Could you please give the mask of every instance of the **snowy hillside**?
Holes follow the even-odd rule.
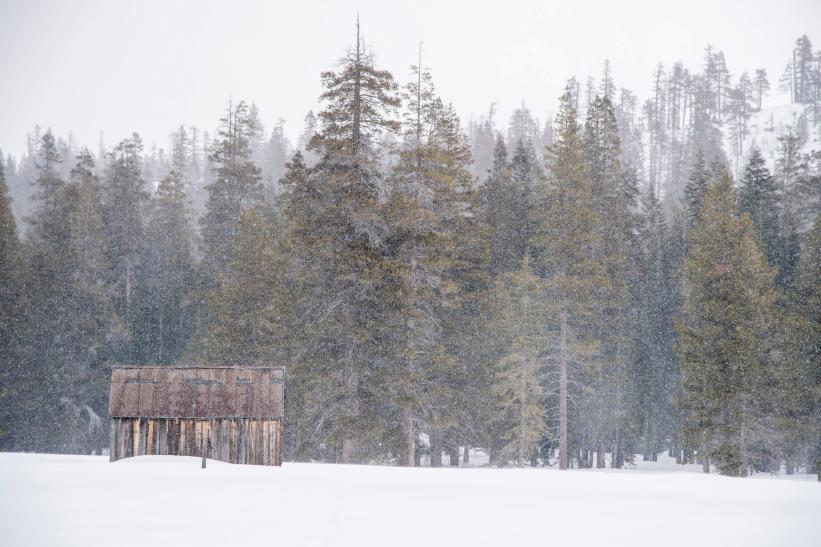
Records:
[[[282,468],[232,465],[211,461],[203,471],[197,458],[143,457],[110,463],[103,457],[1,453],[0,458],[0,544],[11,546],[237,546],[241,545],[328,546],[446,545],[455,546],[547,545],[722,546],[818,545],[821,538],[821,487],[812,476],[796,475],[787,480],[761,475],[751,481],[703,474],[668,463],[639,463],[639,470],[562,472],[549,469],[410,469],[382,467],[286,463]]]
[[[763,109],[752,114],[748,122],[749,134],[745,137],[743,157],[737,158],[738,164],[732,165],[738,174],[743,169],[744,163],[749,156],[750,149],[754,146],[758,147],[767,161],[769,169],[774,173],[778,154],[778,137],[784,134],[789,127],[798,128],[800,115],[805,111],[806,106],[801,104],[784,104]],[[810,122],[808,129],[808,139],[801,151],[804,154],[810,154],[814,151],[821,151],[821,124],[817,124],[814,128]],[[725,131],[725,138],[724,149],[729,152],[733,150],[733,145],[730,140],[729,131]]]

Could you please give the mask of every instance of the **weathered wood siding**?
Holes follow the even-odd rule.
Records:
[[[265,465],[282,465],[282,420],[231,418],[220,419],[172,418],[116,418],[111,418],[110,461],[141,455],[176,455],[201,457],[204,451],[206,457],[231,463]]]
[[[138,455],[175,455],[202,456],[232,463],[268,465],[281,465],[283,440],[284,398],[285,369],[277,367],[128,367],[113,368],[109,406],[111,420],[110,461]]]
[[[219,418],[232,417],[239,418],[278,419],[284,417],[284,368],[200,367],[152,367],[115,367],[112,372],[109,415],[113,417]]]

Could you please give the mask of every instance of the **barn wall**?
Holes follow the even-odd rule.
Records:
[[[180,418],[112,418],[110,438],[110,461],[141,455],[163,455],[202,456],[204,449],[206,457],[231,463],[266,465],[282,465],[283,430],[281,420],[272,419],[220,418],[208,419]]]

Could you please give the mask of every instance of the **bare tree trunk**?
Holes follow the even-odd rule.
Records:
[[[605,452],[603,442],[599,441],[597,446],[596,459],[596,468],[605,468]]]
[[[469,447],[466,443],[463,449],[463,463],[466,467],[469,462]]]
[[[559,359],[560,371],[559,421],[559,439],[560,445],[559,464],[559,468],[563,470],[568,468],[568,450],[567,427],[567,363],[568,359],[567,352],[567,313],[563,309],[560,314],[561,327],[560,328],[560,355]]]
[[[358,463],[360,455],[359,443],[355,436],[358,433],[351,428],[347,428],[343,431],[342,452],[342,463]],[[348,370],[345,380],[347,391],[346,395],[349,399],[349,403],[347,411],[347,417],[353,421],[359,414],[359,402],[357,393],[358,387],[358,375],[354,370]]]
[[[624,452],[623,448],[621,444],[620,431],[616,431],[614,446],[613,450],[611,467],[614,468],[619,469],[623,468],[624,464]]]
[[[442,467],[442,435],[438,430],[430,433],[430,467]]]
[[[403,435],[405,443],[402,465],[413,467],[415,462],[415,435],[413,425],[413,412],[411,403],[406,403],[402,408],[402,419]]]

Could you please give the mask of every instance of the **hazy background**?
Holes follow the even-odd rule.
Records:
[[[573,74],[583,81],[588,74],[599,76],[604,58],[610,58],[617,85],[630,88],[646,99],[656,64],[682,60],[690,69],[699,67],[707,42],[724,52],[733,75],[766,67],[775,88],[796,37],[821,27],[821,4],[818,0],[661,2],[657,1],[479,2],[361,0],[357,2],[306,0],[296,2],[226,1],[64,1],[0,0],[0,150],[17,155],[24,151],[25,135],[37,123],[61,136],[71,131],[80,142],[96,146],[101,130],[108,145],[137,130],[147,143],[166,147],[168,133],[183,122],[212,131],[230,97],[257,102],[267,129],[284,117],[287,136],[294,142],[307,110],[316,106],[320,71],[331,68],[353,39],[355,16],[359,10],[364,36],[376,53],[378,65],[392,71],[401,83],[416,59],[417,43],[424,42],[425,61],[443,98],[454,103],[465,119],[482,113],[496,100],[503,124],[512,109],[524,101],[538,118],[553,109],[566,79]]]

